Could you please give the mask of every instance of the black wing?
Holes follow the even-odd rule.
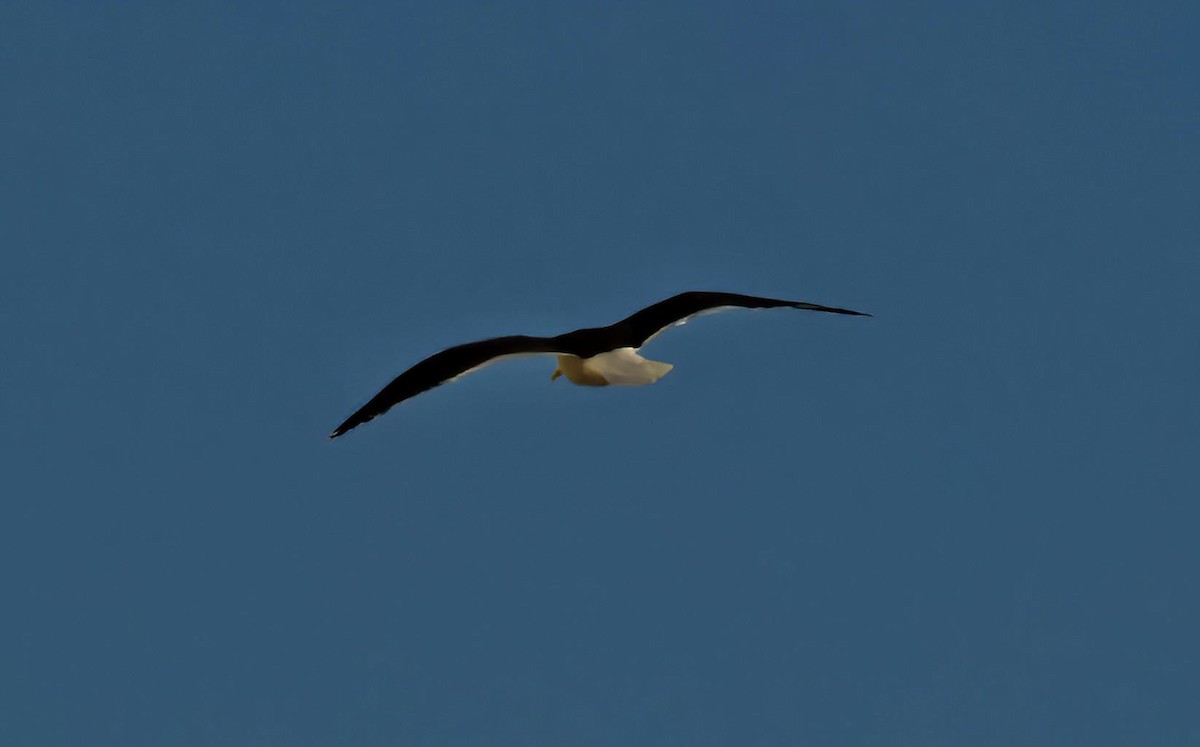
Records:
[[[722,307],[767,308],[785,307],[850,315],[871,316],[867,313],[805,302],[766,298],[739,294],[718,292],[691,291],[679,294],[645,308],[608,328],[611,347],[640,347],[649,339],[668,327],[701,312]]]
[[[357,426],[381,415],[396,404],[442,384],[502,356],[559,352],[551,339],[519,335],[494,338],[465,344],[446,349],[425,359],[398,376],[331,433],[329,439],[336,438]]]

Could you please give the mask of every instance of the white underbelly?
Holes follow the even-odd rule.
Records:
[[[670,364],[646,359],[640,356],[633,347],[625,347],[603,353],[581,361],[583,369],[588,373],[602,377],[609,385],[630,386],[639,386],[652,383],[663,377],[674,367]]]

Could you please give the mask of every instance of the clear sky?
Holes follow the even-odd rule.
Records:
[[[751,2],[105,3],[4,0],[0,15],[0,745],[381,745],[1195,745],[1200,738],[1200,300],[1200,6],[1193,2]],[[332,443],[325,434],[398,372],[441,347],[501,333],[549,334],[608,322],[685,289],[731,290],[865,309],[872,320],[783,310],[708,316],[654,340],[643,352],[677,367],[653,387],[594,390],[550,381],[551,360],[509,361],[418,398]]]

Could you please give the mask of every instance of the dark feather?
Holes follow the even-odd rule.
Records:
[[[527,353],[557,353],[549,338],[525,336],[507,336],[464,344],[441,351],[418,363],[394,379],[377,394],[331,433],[328,438],[332,439],[384,413],[393,406],[420,393],[436,387],[457,376],[500,356]]]
[[[774,299],[730,293],[693,291],[682,293],[649,306],[608,327],[582,329],[552,338],[558,346],[584,359],[609,350],[625,347],[639,348],[650,338],[669,326],[698,313],[719,307],[770,308],[785,307],[850,315],[871,316],[867,313],[803,302]]]

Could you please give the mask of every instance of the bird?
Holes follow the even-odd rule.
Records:
[[[561,376],[579,386],[640,386],[656,382],[673,369],[672,364],[646,359],[637,353],[641,347],[667,329],[680,325],[697,316],[734,308],[788,308],[869,317],[869,313],[811,303],[723,292],[687,291],[657,302],[609,326],[579,329],[552,337],[516,335],[491,338],[450,347],[424,359],[399,375],[328,435],[331,440],[383,414],[396,405],[417,395],[502,360],[533,355],[555,355],[558,365],[551,376],[552,382]]]

